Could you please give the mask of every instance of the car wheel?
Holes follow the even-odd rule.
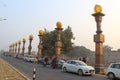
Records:
[[[109,79],[114,80],[115,79],[115,75],[112,73],[108,73],[108,75],[107,75]]]
[[[67,70],[65,66],[63,69],[63,72],[67,72]]]
[[[78,71],[78,75],[81,76],[83,75],[83,72],[80,68]]]

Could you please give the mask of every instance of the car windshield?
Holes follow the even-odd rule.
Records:
[[[87,66],[87,64],[81,61],[78,61],[77,64],[81,66]]]

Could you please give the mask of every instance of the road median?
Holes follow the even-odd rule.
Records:
[[[21,73],[20,72],[20,71],[16,69],[11,65],[7,62],[0,58],[0,80],[31,80],[29,79]]]

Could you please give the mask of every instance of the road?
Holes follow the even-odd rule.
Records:
[[[98,75],[96,74],[92,76],[78,76],[77,74],[69,73],[65,73],[61,71],[63,70],[57,69],[53,69],[49,67],[44,67],[40,64],[34,63],[30,63],[23,60],[11,57],[3,56],[1,56],[2,58],[8,62],[17,69],[23,74],[32,80],[34,66],[36,69],[36,80],[109,80],[105,77],[107,76]]]

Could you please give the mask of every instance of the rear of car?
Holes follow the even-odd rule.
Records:
[[[24,57],[24,60],[30,62],[37,62],[37,58],[35,58],[35,57],[31,55],[28,55]]]
[[[113,79],[113,80],[117,78],[120,78],[120,63],[111,63],[108,68],[107,71],[107,75],[109,79]]]

